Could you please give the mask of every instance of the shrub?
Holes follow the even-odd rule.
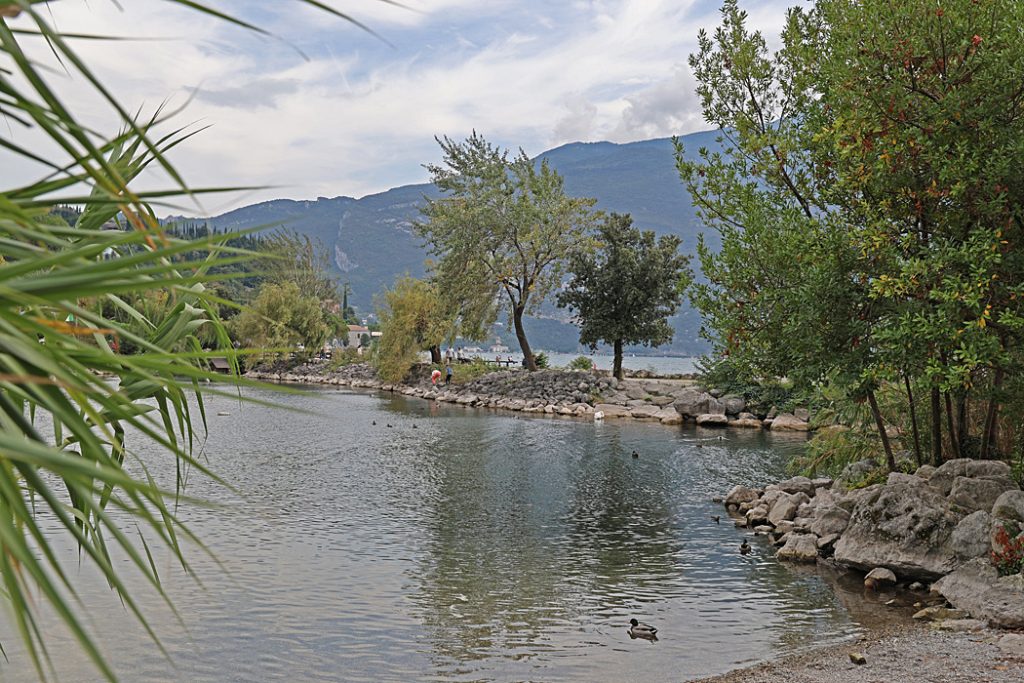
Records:
[[[453,365],[453,372],[452,381],[457,384],[467,383],[482,376],[494,371],[494,368],[488,365],[487,362],[480,358],[474,358],[468,363],[461,363]],[[444,366],[438,366],[443,375],[445,371]]]
[[[568,369],[577,370],[585,370],[589,371],[592,367],[592,360],[586,356],[580,355],[573,359],[568,365]]]
[[[546,353],[541,352],[535,355],[535,362],[538,369],[545,369],[549,367],[549,359]]]
[[[331,371],[345,366],[366,361],[366,357],[360,355],[356,349],[351,347],[347,347],[343,349],[334,349],[332,352],[329,367]]]
[[[1024,536],[1012,537],[1004,526],[996,531],[995,541],[999,548],[991,552],[991,560],[1001,577],[1020,573],[1024,567]]]

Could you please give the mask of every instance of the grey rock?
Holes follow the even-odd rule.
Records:
[[[929,465],[923,465],[915,471],[915,475],[921,478],[926,480],[930,479],[932,475],[936,471],[936,467]]]
[[[785,520],[793,520],[799,507],[809,500],[808,495],[801,493],[787,494],[783,493],[778,499],[772,507],[767,516],[768,521],[775,525],[779,522]]]
[[[991,516],[985,510],[979,510],[969,515],[959,522],[953,533],[951,541],[956,558],[961,561],[969,560],[974,558],[987,556],[991,548],[989,535],[992,524]]]
[[[872,581],[876,585],[895,585],[897,581],[897,577],[889,568],[877,567],[869,572],[865,577],[865,584],[867,585],[868,581]]]
[[[809,431],[810,427],[809,423],[794,416],[788,413],[784,413],[775,417],[771,425],[771,430],[776,431],[784,430],[787,431]]]
[[[724,406],[716,399],[709,394],[694,388],[687,388],[677,392],[673,405],[681,415],[694,417],[706,414],[716,414],[725,415]]]
[[[807,422],[810,420],[810,415],[809,411],[805,408],[798,408],[793,411],[793,415],[798,419]]]
[[[937,628],[942,631],[955,632],[974,632],[983,630],[987,627],[987,623],[981,620],[968,618],[952,619],[938,622]]]
[[[778,410],[776,406],[772,406],[771,408],[765,417],[765,419],[773,419],[777,416]]]
[[[1007,478],[973,478],[965,476],[956,476],[953,481],[949,496],[951,502],[968,511],[974,511],[981,510],[990,511],[999,497],[1006,491],[1017,489],[1016,483]]]
[[[892,485],[898,483],[906,483],[914,485],[920,484],[925,482],[925,480],[919,478],[915,475],[898,472],[891,472],[887,478],[886,485]]]
[[[674,402],[674,398],[672,396],[663,395],[659,396],[653,396],[651,399],[651,403],[660,407],[662,407],[670,405]]]
[[[992,626],[1015,629],[1024,628],[1024,576],[1019,574],[1006,577],[999,577],[997,571],[987,559],[977,558],[966,563],[932,585],[933,592],[938,592],[957,608],[968,612],[972,617],[985,620]]]
[[[721,426],[726,426],[728,423],[728,419],[725,414],[713,413],[707,413],[696,416],[696,424],[699,426],[712,426],[716,427]]]
[[[769,512],[766,507],[759,505],[747,511],[746,515],[747,527],[753,527],[759,526],[770,520],[769,519]]]
[[[779,489],[786,493],[803,493],[809,497],[814,496],[816,490],[814,484],[809,478],[801,476],[797,476],[778,483]]]
[[[919,621],[932,621],[961,620],[971,617],[971,614],[963,610],[957,609],[952,609],[941,606],[931,606],[920,610],[914,614],[912,618]]]
[[[786,534],[794,530],[794,522],[789,520],[781,520],[776,524],[775,529],[776,533],[781,535]]]
[[[811,534],[799,534],[794,532],[789,534],[786,543],[777,553],[777,558],[781,560],[800,562],[816,562],[818,555],[817,538]]]
[[[817,538],[817,546],[819,550],[819,553],[829,554],[833,552],[835,543],[839,540],[840,536],[839,534],[830,534],[823,536]]]
[[[994,519],[1001,520],[1013,521],[1024,524],[1024,491],[1018,490],[1008,490],[999,496],[996,500],[991,509],[991,514]]]
[[[841,535],[848,526],[850,518],[850,513],[841,507],[834,507],[823,511],[820,515],[816,515],[811,524],[810,528],[811,532],[819,536],[836,535]]]
[[[886,567],[907,578],[933,579],[952,571],[958,564],[952,544],[952,534],[961,518],[949,510],[941,493],[925,484],[898,483],[890,486],[872,486],[858,493],[849,523],[834,550],[837,563],[867,571],[876,567]]]
[[[995,478],[1010,479],[1010,472],[1008,466],[998,461],[983,461],[961,458],[945,462],[933,472],[929,478],[929,483],[941,491],[945,495],[949,495],[953,487],[954,481],[957,477],[984,478]]]
[[[726,414],[731,415],[738,415],[743,412],[746,406],[746,402],[743,397],[734,395],[730,395],[722,397],[721,402],[723,404]]]
[[[631,408],[630,412],[634,418],[643,418],[650,419],[655,417],[661,410],[661,409],[653,405],[649,404]]]
[[[812,482],[816,492],[823,489],[831,489],[834,482],[832,478],[828,477],[814,478]]]

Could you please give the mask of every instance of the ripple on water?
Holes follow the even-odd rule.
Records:
[[[706,675],[855,632],[858,626],[845,604],[857,605],[815,573],[782,567],[758,538],[749,557],[738,554],[741,532],[709,519],[721,509],[708,501],[736,481],[762,484],[781,475],[785,454],[799,443],[762,434],[730,434],[727,441],[712,439],[721,432],[686,431],[662,426],[520,418],[379,395],[332,390],[275,398],[306,412],[274,411],[213,396],[207,412],[230,411],[233,416],[217,420],[204,450],[211,468],[237,488],[234,494],[192,473],[189,494],[226,503],[219,509],[184,505],[179,512],[223,565],[195,550],[188,557],[202,588],[154,542],[162,579],[184,622],[184,629],[137,577],[129,582],[178,667],[174,670],[161,658],[94,573],[77,567],[71,547],[68,562],[101,640],[127,680],[491,681],[683,679]],[[78,681],[89,668],[51,618],[44,623],[64,679]],[[663,638],[657,644],[630,640],[625,632],[632,615],[658,625]],[[5,625],[0,634],[12,660],[3,673],[18,681],[31,671]],[[173,486],[173,473],[156,472]]]

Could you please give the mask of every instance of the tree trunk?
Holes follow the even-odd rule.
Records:
[[[1003,376],[1003,369],[997,366],[993,380],[993,393],[988,406],[983,431],[980,457],[985,458],[989,458],[989,450],[993,448],[996,437],[996,431],[999,406],[999,398],[998,393],[1001,387]]]
[[[955,458],[962,458],[959,446],[959,439],[955,428],[951,396],[947,390],[944,394],[944,399],[946,411],[947,427],[951,444],[951,449]]]
[[[616,379],[623,380],[623,370],[622,366],[623,356],[623,342],[620,338],[614,341],[613,375]]]
[[[867,398],[885,451],[887,464],[890,472],[896,471],[896,465],[890,442],[886,433],[885,426],[876,401],[874,391],[867,392]]]
[[[909,376],[904,375],[905,385],[907,393],[910,412],[915,458],[918,468],[923,464],[923,459],[920,441],[919,427],[916,412],[916,406]]]
[[[439,345],[432,345],[429,350],[431,355],[431,364],[441,364],[442,358],[441,350]]]
[[[941,465],[943,461],[942,454],[942,440],[941,419],[942,419],[940,390],[938,386],[932,386],[931,391],[931,432],[933,465],[937,467]]]
[[[526,369],[530,371],[537,371],[536,361],[527,339],[523,325],[524,306],[515,306],[513,309],[513,322],[516,336],[522,352]]]
[[[967,392],[963,391],[957,398],[957,427],[958,449],[962,457],[965,457],[968,452],[969,427]]]

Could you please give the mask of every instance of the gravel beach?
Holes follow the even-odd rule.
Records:
[[[977,683],[1019,683],[1024,681],[1024,634],[988,630],[972,633],[946,633],[923,627],[911,627],[903,629],[869,635],[856,642],[823,648],[699,681],[694,683]],[[860,653],[867,662],[860,666],[851,662],[850,653]]]

